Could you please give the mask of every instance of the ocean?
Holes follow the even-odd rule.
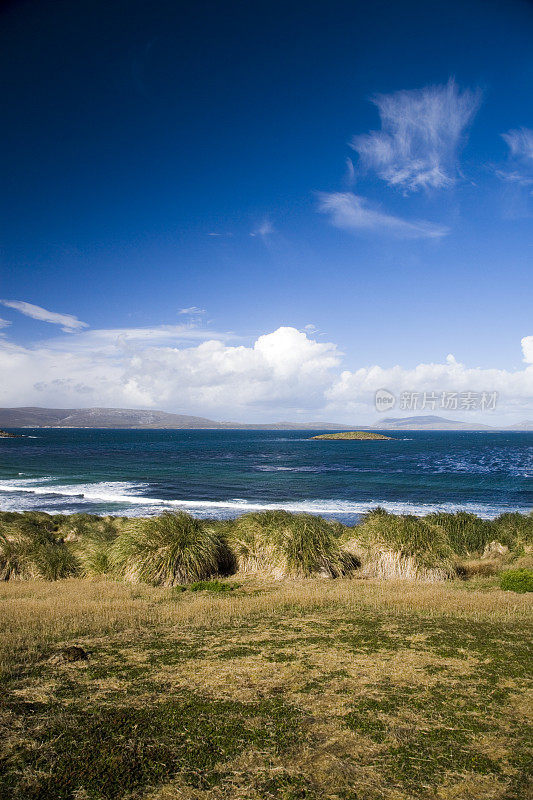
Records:
[[[366,510],[379,505],[395,513],[425,514],[437,510],[451,511],[466,510],[490,519],[505,511],[529,512],[533,506],[533,432],[391,432],[391,441],[315,441],[310,438],[321,431],[177,430],[13,429],[22,438],[0,439],[0,509],[20,511],[34,509],[55,513],[81,512],[133,516],[149,515],[180,508],[200,517],[232,517],[249,511],[278,508],[318,514],[354,524]]]

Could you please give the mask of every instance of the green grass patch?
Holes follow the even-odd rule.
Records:
[[[140,789],[155,786],[173,778],[180,778],[186,785],[199,789],[207,789],[219,783],[228,774],[224,764],[249,748],[274,755],[293,750],[302,740],[301,716],[294,708],[277,699],[246,703],[213,700],[189,694],[139,707],[112,705],[96,709],[72,708],[55,709],[45,704],[19,704],[11,708],[22,717],[32,744],[17,747],[1,763],[0,794],[3,800],[72,800],[76,792],[85,791],[89,797],[114,800]]]
[[[200,581],[192,583],[188,588],[193,592],[202,591],[218,594],[221,593],[228,593],[233,592],[241,587],[241,584],[237,583],[223,582],[219,580],[211,580],[209,581]]]

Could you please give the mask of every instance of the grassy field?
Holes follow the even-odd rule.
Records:
[[[8,800],[174,800],[257,799],[261,798],[362,800],[422,798],[445,800],[525,800],[530,793],[531,677],[531,595],[500,591],[496,576],[427,584],[418,582],[315,578],[269,581],[238,575],[215,582],[175,588],[118,582],[109,578],[17,581],[0,582],[0,688],[0,798]],[[70,663],[62,657],[64,647],[83,646],[89,659]]]

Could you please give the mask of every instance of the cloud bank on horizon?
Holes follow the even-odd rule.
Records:
[[[230,343],[231,334],[219,334],[206,329],[167,325],[151,328],[95,330],[80,330],[75,335],[58,320],[69,335],[23,346],[0,337],[0,371],[4,378],[0,391],[0,406],[38,405],[59,407],[94,406],[157,408],[184,413],[214,415],[221,419],[251,421],[280,420],[294,413],[301,420],[332,418],[365,423],[375,419],[374,393],[383,387],[393,392],[497,392],[499,397],[498,421],[514,422],[530,413],[533,390],[533,335],[523,337],[521,344],[525,367],[514,371],[468,367],[449,354],[443,363],[421,363],[413,368],[369,366],[343,370],[343,355],[336,343],[317,341],[310,325],[305,332],[288,325],[262,335],[249,345]],[[76,320],[72,314],[54,316]]]

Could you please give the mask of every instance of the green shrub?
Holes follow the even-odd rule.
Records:
[[[231,562],[231,554],[224,539],[207,524],[183,512],[165,514],[148,519],[132,520],[129,526],[120,534],[112,545],[111,558],[115,571],[126,580],[140,581],[157,585],[171,586],[208,579],[227,570]]]
[[[500,578],[500,588],[507,591],[513,591],[519,593],[533,592],[533,569],[524,569],[513,569],[505,571]]]
[[[357,558],[352,554],[343,551],[341,544],[342,525],[309,514],[293,514],[283,511],[266,511],[243,515],[234,522],[229,531],[229,542],[236,556],[239,569],[244,572],[259,573],[274,577],[297,576],[303,577],[315,574],[337,577],[348,573],[359,566]]]

